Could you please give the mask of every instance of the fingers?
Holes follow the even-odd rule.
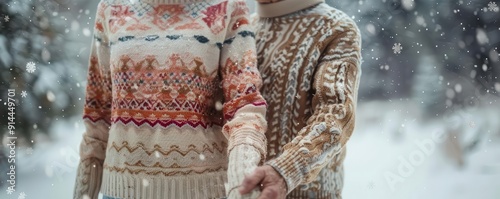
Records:
[[[255,171],[250,175],[245,177],[239,190],[241,194],[246,194],[248,193],[260,184],[260,182],[264,179],[265,175],[265,174],[264,170],[259,167],[255,169]]]
[[[276,199],[278,196],[278,191],[273,187],[265,187],[262,192],[259,198],[257,199]]]

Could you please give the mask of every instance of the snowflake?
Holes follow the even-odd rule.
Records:
[[[23,90],[21,93],[21,97],[25,98],[27,95],[27,91]]]
[[[393,47],[392,48],[394,52],[394,54],[400,54],[402,49],[403,49],[403,48],[400,43],[395,43]]]
[[[7,194],[9,194],[9,195],[13,193],[14,191],[14,189],[9,188],[7,189],[6,190]]]
[[[470,121],[469,124],[470,127],[473,128],[476,126],[475,122],[474,121]]]
[[[5,22],[9,22],[10,19],[8,15],[7,14],[4,18]]]
[[[215,106],[216,110],[220,111],[221,110],[223,109],[223,105],[222,102],[218,101],[215,103]]]
[[[373,189],[375,187],[375,183],[372,181],[369,182],[367,187],[370,189]]]
[[[19,195],[18,199],[25,199],[27,195],[23,192],[22,191]]]
[[[35,72],[36,68],[36,64],[33,62],[28,62],[26,65],[26,71],[30,73],[31,73]]]
[[[32,147],[28,147],[26,150],[26,154],[31,155],[33,152],[33,148]]]
[[[488,5],[488,10],[492,12],[498,12],[499,10],[499,8],[495,2],[489,2]]]

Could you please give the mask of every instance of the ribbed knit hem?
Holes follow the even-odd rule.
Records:
[[[225,196],[225,192],[224,185],[227,180],[226,177],[227,176],[226,171],[221,171],[203,174],[198,174],[182,176],[147,175],[143,175],[124,173],[110,172],[105,169],[103,173],[103,180],[101,189],[101,193],[108,196],[124,199],[136,199],[134,198],[149,199],[182,198],[204,198],[217,199]]]
[[[283,176],[287,184],[287,192],[289,193],[299,185],[305,177],[306,171],[303,170],[306,168],[306,161],[302,157],[299,150],[289,150],[291,151],[286,150],[283,154],[276,158],[265,163],[267,165],[271,166],[279,173]]]
[[[257,6],[257,12],[259,16],[265,18],[282,16],[288,14],[307,8],[324,2],[324,0],[284,0],[279,2],[263,4],[258,3]]]
[[[316,179],[314,183],[320,183],[321,189],[319,190],[312,188],[315,186],[308,186],[308,189],[302,189],[302,186],[300,186],[291,191],[287,196],[287,199],[303,199],[307,198],[322,199],[342,199],[342,193],[344,178],[344,168],[342,163],[340,163],[334,167],[336,167],[336,171],[328,170],[319,175],[323,175],[323,178],[330,178],[325,180],[330,182],[330,183]]]
[[[307,198],[324,199],[341,199],[344,179],[344,169],[343,162],[346,154],[346,150],[342,150],[339,159],[332,160],[332,163],[328,164],[328,168],[334,167],[334,170],[327,169],[322,171],[319,175],[322,175],[323,179],[317,178],[312,182],[306,182],[310,184],[302,184],[307,171],[300,172],[300,168],[307,168],[299,165],[306,162],[302,162],[298,153],[285,153],[288,155],[282,155],[277,158],[266,163],[266,165],[272,166],[276,171],[282,175],[287,183],[287,187],[291,187],[291,189],[287,189],[287,199],[303,199]],[[319,190],[315,188],[318,183],[321,188]],[[293,167],[289,165],[294,163],[296,163]],[[306,185],[306,189],[301,185]],[[290,158],[295,157],[297,158]]]
[[[322,191],[310,191],[312,190],[305,191],[296,189],[289,193],[286,198],[289,199],[306,199],[310,198],[319,199],[341,199],[340,191],[338,194],[333,194],[328,192]]]
[[[253,129],[239,129],[239,130],[233,133],[233,134],[229,139],[228,153],[230,153],[233,148],[240,145],[250,145],[254,147],[255,149],[259,151],[262,157],[262,160],[265,160],[267,144],[265,135],[259,132],[257,132]]]

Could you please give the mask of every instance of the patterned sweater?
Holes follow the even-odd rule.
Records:
[[[245,175],[265,160],[266,146],[265,132],[267,128],[265,120],[266,104],[259,91],[263,82],[256,67],[255,36],[250,27],[247,8],[244,0],[102,0],[98,6],[89,66],[83,117],[86,128],[80,148],[81,159],[76,180],[74,198],[97,198],[99,191],[108,196],[120,198],[220,198],[226,196],[240,184]],[[229,196],[236,199],[238,191],[232,191]]]
[[[320,0],[285,0],[266,4],[262,3],[258,5],[259,18],[255,18],[258,59],[258,66],[264,80],[264,84],[261,91],[268,104],[267,120],[269,127],[267,132],[268,146],[267,164],[273,166],[285,179],[289,190],[288,198],[335,199],[340,198],[343,184],[343,169],[342,165],[345,155],[345,145],[352,133],[354,127],[358,85],[361,73],[360,62],[360,34],[356,25],[346,14],[329,6]]]

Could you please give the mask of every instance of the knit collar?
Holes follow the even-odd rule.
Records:
[[[324,0],[283,0],[278,2],[270,3],[257,3],[257,12],[260,17],[266,18],[282,16],[288,14],[307,8],[324,2]]]
[[[205,0],[142,0],[143,2],[157,4],[179,4],[190,3],[194,3],[203,1]]]

